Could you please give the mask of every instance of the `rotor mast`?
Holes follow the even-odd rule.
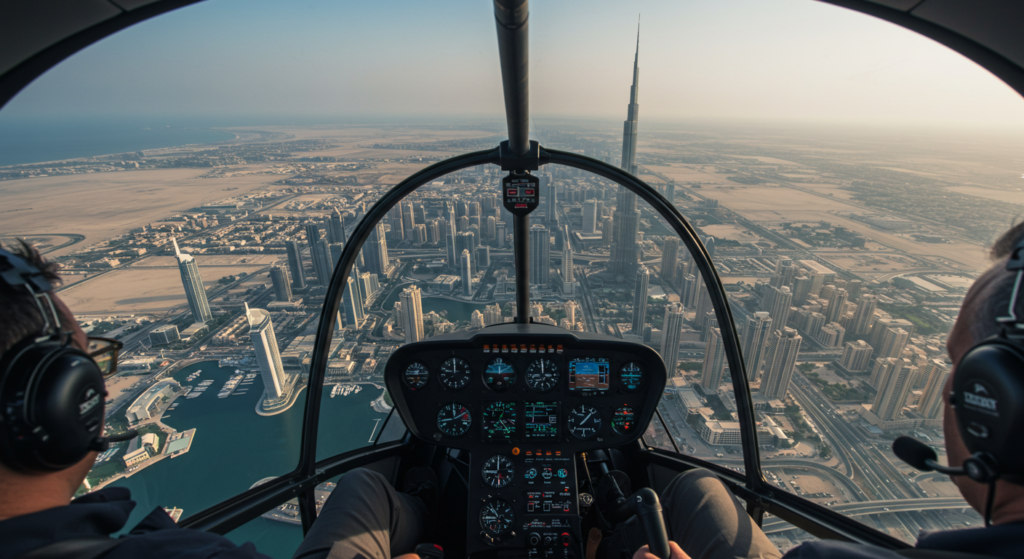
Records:
[[[526,157],[531,150],[529,138],[528,9],[528,0],[494,0],[494,8],[508,132],[508,149],[513,157]],[[516,274],[516,299],[517,303],[516,322],[523,324],[530,322],[529,273],[529,215],[514,213],[513,218],[514,258]],[[527,169],[513,169],[512,174],[527,174]]]

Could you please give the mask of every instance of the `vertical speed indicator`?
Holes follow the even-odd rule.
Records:
[[[443,433],[451,437],[459,437],[465,435],[469,430],[472,425],[472,417],[470,412],[466,406],[458,403],[449,403],[441,408],[437,415],[437,427]]]

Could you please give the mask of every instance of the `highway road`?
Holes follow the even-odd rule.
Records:
[[[852,517],[870,515],[892,514],[919,511],[962,509],[970,508],[962,498],[925,498],[923,499],[914,499],[879,501],[874,501],[866,503],[852,503],[828,507],[844,515]],[[762,528],[765,533],[775,533],[793,529],[793,525],[779,518],[773,518],[765,519]]]

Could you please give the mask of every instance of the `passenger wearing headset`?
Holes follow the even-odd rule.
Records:
[[[898,559],[902,558],[939,559],[1024,558],[1024,222],[1003,234],[989,252],[994,264],[970,288],[946,344],[953,369],[944,391],[946,400],[943,424],[949,469],[934,464],[934,453],[924,444],[902,437],[893,445],[897,455],[915,467],[949,473],[968,504],[986,518],[985,528],[930,532],[920,536],[914,550],[892,551],[870,546],[827,540],[805,543],[786,552],[784,559]],[[711,472],[698,469],[680,474],[661,496],[669,538],[680,543],[685,554],[694,559],[727,558],[778,558],[782,555],[744,511],[743,506]],[[613,535],[606,544],[612,549],[632,550],[645,537],[639,526],[632,526]],[[654,559],[653,555],[642,556],[643,549],[633,559]]]
[[[182,529],[160,508],[153,509],[125,538],[113,539],[108,535],[123,529],[134,506],[127,488],[111,487],[72,500],[100,452],[112,441],[133,439],[134,433],[103,439],[105,378],[115,372],[119,342],[87,337],[67,307],[51,290],[57,281],[56,266],[45,262],[36,251],[24,244],[11,252],[0,248],[0,559],[122,558],[266,558],[250,542],[239,546],[218,534]],[[425,528],[435,480],[424,468],[413,468],[406,480],[406,493],[398,493],[382,475],[361,468],[344,475],[335,493],[339,498],[329,498],[296,554],[296,558],[315,559],[326,557],[388,557],[394,552],[412,551]],[[414,553],[398,559],[419,559]]]

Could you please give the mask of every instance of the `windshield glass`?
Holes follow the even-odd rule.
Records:
[[[0,237],[25,238],[63,266],[59,293],[89,333],[123,341],[119,374],[109,382],[107,433],[137,428],[141,436],[102,453],[80,494],[110,485],[130,487],[138,506],[128,526],[157,505],[187,516],[296,468],[313,349],[330,278],[355,226],[390,188],[417,170],[460,153],[493,148],[506,137],[491,6],[476,1],[439,9],[407,2],[401,11],[380,7],[215,0],[147,21],[84,50],[36,81],[0,112]],[[653,6],[637,42],[633,7],[608,5],[585,13],[557,4],[535,3],[532,14],[532,137],[544,145],[624,166],[669,199],[696,229],[724,283],[747,368],[762,468],[767,482],[911,543],[922,530],[979,526],[979,519],[946,476],[918,473],[895,458],[889,448],[895,435],[916,435],[945,458],[941,392],[950,369],[944,343],[967,288],[990,263],[985,249],[1019,216],[1022,103],[1007,86],[947,49],[892,25],[816,2],[760,1]],[[744,472],[735,374],[726,364],[720,323],[693,257],[656,211],[612,182],[566,166],[541,167],[541,203],[531,218],[531,316],[537,322],[649,344],[666,360],[670,380],[645,440],[651,445]],[[402,437],[406,431],[380,381],[389,355],[403,344],[509,321],[515,298],[511,219],[500,203],[498,167],[481,165],[438,178],[400,201],[361,248],[332,329],[321,400],[317,460]],[[299,531],[297,509],[288,504],[231,533],[238,540],[293,541]],[[782,550],[811,536],[772,516],[764,527]]]

